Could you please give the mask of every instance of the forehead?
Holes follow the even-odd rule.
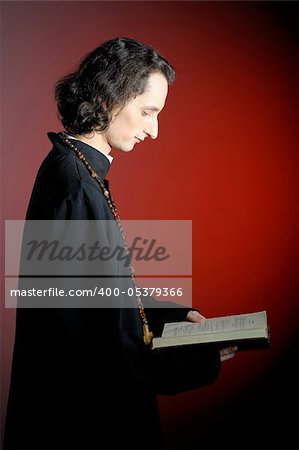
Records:
[[[168,83],[166,79],[163,74],[157,72],[149,75],[144,92],[140,95],[136,97],[133,101],[137,105],[144,107],[148,107],[150,109],[159,111],[163,109],[166,99],[168,91]]]

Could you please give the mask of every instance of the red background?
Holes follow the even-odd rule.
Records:
[[[82,56],[105,40],[118,36],[133,37],[157,47],[177,69],[177,80],[170,90],[165,110],[160,114],[160,134],[157,141],[140,144],[129,155],[113,151],[114,160],[109,175],[115,200],[123,219],[193,219],[193,304],[207,316],[231,314],[267,309],[272,339],[272,350],[238,354],[234,360],[224,364],[220,377],[214,385],[170,398],[160,398],[161,413],[167,445],[212,448],[295,448],[296,359],[295,342],[298,313],[298,272],[295,267],[298,248],[296,221],[296,183],[298,132],[296,76],[296,58],[298,47],[295,25],[296,3],[290,2],[54,2],[2,2],[2,219],[23,219],[38,167],[51,147],[45,132],[60,130],[53,95],[53,85],[59,77],[74,68]],[[14,331],[15,311],[2,308],[1,341],[1,423],[3,427],[9,380]]]

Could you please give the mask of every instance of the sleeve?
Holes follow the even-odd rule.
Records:
[[[212,344],[206,345],[193,345],[153,350],[146,346],[136,337],[124,331],[122,338],[128,366],[132,376],[138,382],[160,395],[174,395],[182,392],[192,390],[213,383],[216,379],[219,373],[221,364],[219,351],[217,347]]]
[[[71,195],[62,201],[59,205],[54,208],[52,215],[54,220],[93,220],[100,219],[99,215],[99,211],[101,211],[100,205],[95,206],[90,200],[89,198],[84,195],[84,191]]]
[[[124,363],[130,378],[147,390],[163,395],[171,395],[197,388],[214,382],[218,375],[220,368],[220,357],[218,349],[212,345],[197,345],[153,350],[144,345],[142,338],[136,331],[140,324],[138,314],[120,309],[103,309],[94,311],[68,308],[59,310],[70,334],[79,345],[80,352],[77,356],[94,374],[101,370],[95,357],[100,351],[112,365],[117,364],[115,359],[120,358]],[[161,329],[166,321],[176,321],[185,320],[187,314],[191,309],[172,302],[165,302],[157,308],[157,300],[149,296],[143,302],[146,309],[146,315],[156,335]],[[85,220],[100,219],[98,208],[87,199],[81,198],[70,198],[65,200],[55,212],[55,219],[80,219]],[[109,345],[99,345],[107,340],[109,335]],[[97,322],[101,324],[100,328],[96,326]],[[89,347],[87,352],[87,342]]]
[[[168,301],[163,301],[163,302],[156,300],[153,296],[148,296],[141,299],[144,306],[146,315],[151,329],[156,336],[160,336],[163,330],[164,323],[177,322],[186,320],[187,315],[190,311],[194,310],[199,311],[193,308],[189,308],[177,303]]]

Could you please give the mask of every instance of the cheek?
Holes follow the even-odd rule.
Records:
[[[114,132],[120,136],[124,136],[126,134],[130,134],[131,131],[134,127],[134,121],[133,121],[131,116],[127,115],[121,115],[123,116],[117,118],[114,123],[114,127],[113,128]]]

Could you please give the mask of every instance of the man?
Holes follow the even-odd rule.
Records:
[[[149,296],[142,301],[136,296],[136,308],[123,308],[123,298],[114,300],[120,303],[117,308],[18,309],[10,391],[6,422],[5,448],[93,449],[98,448],[160,448],[163,447],[156,394],[172,395],[214,382],[219,372],[221,361],[234,357],[235,347],[218,351],[217,347],[191,346],[153,351],[150,345],[152,334],[157,335],[165,322],[185,320],[198,321],[204,320],[199,312],[173,304],[171,309],[168,302],[155,309],[155,300]],[[101,45],[83,59],[77,71],[61,79],[56,85],[56,98],[61,121],[65,129],[64,133],[48,133],[53,147],[41,166],[31,195],[26,220],[59,220],[116,221],[122,239],[122,230],[106,177],[111,161],[110,152],[112,148],[128,152],[146,138],[156,139],[158,135],[158,116],[165,104],[169,85],[174,79],[174,69],[155,49],[131,39],[118,37]],[[111,277],[118,275],[120,270],[115,263],[109,268]],[[130,285],[135,286],[132,266],[127,273]]]

